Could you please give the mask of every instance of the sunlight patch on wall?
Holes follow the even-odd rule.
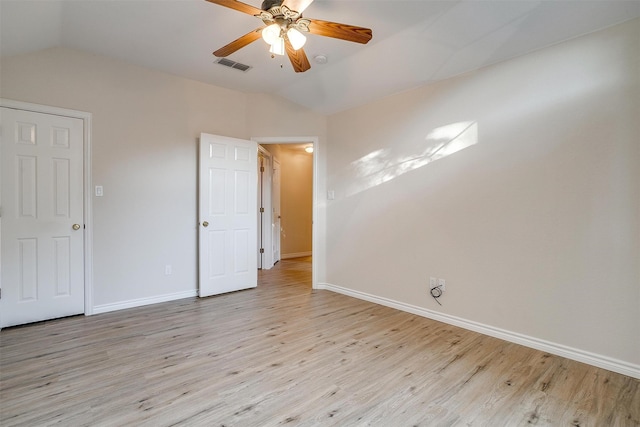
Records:
[[[351,163],[350,167],[353,180],[348,186],[346,193],[347,197],[392,180],[406,173],[426,165],[431,162],[448,156],[476,144],[478,140],[478,124],[474,121],[465,121],[439,127],[431,131],[425,138],[425,143],[418,152],[402,155],[395,153],[393,148],[381,149],[368,154]]]

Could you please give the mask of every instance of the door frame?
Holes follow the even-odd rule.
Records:
[[[92,113],[68,109],[0,98],[0,106],[3,107],[31,112],[55,115],[79,119],[83,120],[83,177],[84,239],[83,243],[84,248],[84,314],[88,316],[93,314],[93,238],[92,190],[91,145],[91,135]]]
[[[318,177],[319,141],[319,137],[315,136],[302,136],[300,137],[252,137],[251,140],[255,141],[259,144],[309,144],[313,145],[314,150],[313,154],[312,171],[313,186],[312,191],[313,195],[312,218],[312,256],[314,257],[312,263],[312,289],[319,289],[318,282],[318,264],[316,258],[320,252],[319,247],[319,211]]]

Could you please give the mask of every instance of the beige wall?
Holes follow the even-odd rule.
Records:
[[[0,95],[4,98],[90,112],[93,116],[92,148],[93,184],[104,186],[104,197],[93,198],[94,258],[94,306],[107,307],[134,301],[194,292],[197,285],[197,213],[196,209],[197,139],[202,132],[242,138],[265,135],[284,136],[291,130],[286,121],[279,122],[276,118],[285,117],[294,109],[288,102],[264,95],[249,95],[149,70],[115,60],[67,49],[58,48],[2,59],[0,79]],[[295,131],[307,135],[325,135],[325,118],[297,107]],[[269,109],[262,111],[259,119],[253,120],[254,105],[268,105]],[[163,267],[172,264],[173,275],[165,276]]]
[[[310,253],[312,249],[312,185],[313,155],[307,153],[300,149],[292,149],[285,145],[281,153],[281,174],[282,192],[281,197],[282,217],[282,226],[283,232],[281,242],[281,253],[283,257],[299,254]]]
[[[273,144],[263,146],[272,153],[281,164],[281,254],[283,258],[312,254],[312,219],[313,197],[313,155],[305,152],[300,145]]]
[[[326,116],[315,113],[285,99],[263,94],[252,93],[247,95],[247,130],[251,136],[262,137],[289,137],[312,136],[324,139],[326,135]]]
[[[634,21],[564,43],[488,68],[407,92],[328,117],[327,189],[335,190],[336,200],[327,203],[327,282],[367,295],[407,304],[589,353],[640,367],[640,68],[640,20]],[[445,158],[429,162],[434,145],[466,129],[456,142],[478,142]],[[445,278],[448,286],[439,307],[428,293],[429,276]]]

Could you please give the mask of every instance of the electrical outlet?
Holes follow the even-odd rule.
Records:
[[[172,273],[172,266],[170,265],[166,265],[165,268],[165,275],[171,275]]]
[[[434,277],[430,277],[429,281],[429,285],[430,289],[437,287],[437,279]]]
[[[439,280],[438,278],[438,287],[443,291],[445,291],[446,286],[446,282],[445,279],[440,278]]]

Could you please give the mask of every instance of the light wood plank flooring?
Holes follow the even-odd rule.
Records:
[[[640,426],[640,381],[628,377],[388,308],[327,291],[310,290],[310,258],[282,261],[271,271],[261,271],[259,288],[205,299],[189,299],[89,317],[80,316],[0,331],[1,366],[0,425],[135,426],[279,426],[509,426],[532,425],[561,426]]]

